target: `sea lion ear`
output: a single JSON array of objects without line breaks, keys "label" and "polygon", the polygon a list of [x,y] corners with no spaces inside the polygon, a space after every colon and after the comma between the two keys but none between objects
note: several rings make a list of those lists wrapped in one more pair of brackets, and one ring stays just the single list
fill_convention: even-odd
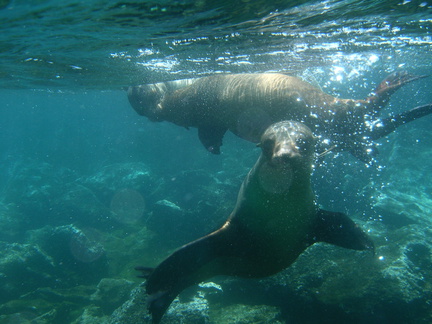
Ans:
[{"label": "sea lion ear", "polygon": [[371,250],[375,254],[374,244],[367,234],[353,221],[346,215],[342,213],[323,210],[319,208],[313,228],[310,243],[312,244],[316,242],[325,242],[350,249],[359,250]]}]

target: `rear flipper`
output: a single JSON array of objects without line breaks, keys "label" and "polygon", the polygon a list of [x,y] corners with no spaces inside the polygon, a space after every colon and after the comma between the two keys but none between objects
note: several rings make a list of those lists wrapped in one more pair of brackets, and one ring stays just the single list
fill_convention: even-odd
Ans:
[{"label": "rear flipper", "polygon": [[379,153],[377,148],[375,144],[366,142],[367,143],[360,143],[350,148],[349,152],[355,157],[361,161],[367,164],[371,164],[372,163],[375,156]]},{"label": "rear flipper", "polygon": [[391,95],[404,85],[419,79],[429,77],[425,75],[417,76],[418,75],[411,74],[405,71],[398,71],[400,72],[395,72],[390,75],[384,80],[383,80],[375,90],[373,95],[367,98],[366,100],[369,104],[371,108],[371,114],[375,115],[387,104],[389,100]]},{"label": "rear flipper", "polygon": [[179,293],[186,288],[194,284],[197,284],[218,274],[216,267],[205,267],[210,263],[217,258],[223,249],[227,249],[225,242],[225,229],[221,229],[182,247],[173,253],[158,266],[155,269],[143,267],[137,267],[136,269],[143,272],[142,277],[148,278],[146,282],[146,291],[149,296],[148,301],[148,309],[152,316],[152,323],[156,324],[160,322],[162,317],[169,306]]},{"label": "rear flipper", "polygon": [[420,106],[407,111],[402,113],[395,116],[379,120],[374,124],[370,133],[368,136],[371,140],[376,140],[381,138],[391,133],[395,130],[400,126],[417,119],[428,115],[432,113],[432,104],[427,104],[429,105]]},{"label": "rear flipper", "polygon": [[310,242],[311,244],[322,241],[349,249],[360,250],[371,250],[374,254],[374,243],[365,232],[346,215],[342,213],[327,211],[320,209],[317,214],[317,218],[313,228]]}]

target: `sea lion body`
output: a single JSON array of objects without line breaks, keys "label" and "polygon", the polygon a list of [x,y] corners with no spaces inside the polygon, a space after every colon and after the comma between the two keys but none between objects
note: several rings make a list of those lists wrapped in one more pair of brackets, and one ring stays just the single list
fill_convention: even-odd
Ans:
[{"label": "sea lion body", "polygon": [[[347,150],[362,160],[371,159],[368,155],[372,145],[367,137],[373,133],[369,127],[376,120],[380,110],[388,101],[391,94],[405,84],[421,77],[402,72],[390,76],[380,84],[373,95],[364,100],[339,99],[329,95],[301,79],[283,74],[273,73],[251,74],[235,74],[217,75],[194,79],[181,80],[131,87],[128,91],[129,100],[136,111],[154,121],[168,121],[187,128],[198,127],[199,137],[204,146],[212,153],[219,154],[225,132],[229,130],[241,138],[257,143],[265,129],[273,123],[284,120],[294,120],[305,124],[318,136],[328,141],[339,150]],[[425,114],[432,113],[432,106],[429,105]],[[406,118],[401,124],[411,121]],[[391,131],[380,131],[386,135]]]},{"label": "sea lion body", "polygon": [[196,284],[217,275],[225,275],[258,278],[274,274],[290,266],[306,248],[317,241],[323,241],[358,250],[373,249],[373,243],[363,231],[344,214],[325,211],[317,207],[311,184],[311,177],[314,154],[315,139],[309,128],[299,122],[285,121],[271,126],[263,133],[260,144],[262,153],[254,166],[246,177],[239,192],[236,205],[226,223],[218,230],[179,249],[154,269],[139,267],[147,279],[146,288],[149,298],[149,307],[154,323],[158,323],[171,302],[182,290],[191,285]]}]

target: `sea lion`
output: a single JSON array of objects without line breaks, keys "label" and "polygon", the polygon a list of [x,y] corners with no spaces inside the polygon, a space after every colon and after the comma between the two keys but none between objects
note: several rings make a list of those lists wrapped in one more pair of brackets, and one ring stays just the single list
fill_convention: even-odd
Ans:
[{"label": "sea lion", "polygon": [[[327,145],[337,150],[347,150],[362,161],[370,162],[376,150],[372,141],[384,136],[396,128],[387,128],[389,123],[399,126],[428,114],[432,113],[432,105],[423,106],[422,114],[407,114],[399,117],[398,122],[394,123],[392,118],[380,120],[378,116],[381,110],[388,102],[392,94],[403,85],[426,76],[417,76],[404,72],[396,72],[383,80],[371,96],[364,100],[339,99],[329,95],[299,78],[277,73],[216,75],[194,79],[180,80],[129,87],[128,96],[131,105],[137,112],[153,121],[168,121],[187,128],[197,127],[199,138],[206,149],[215,154],[219,154],[224,134],[228,130],[242,138],[257,143],[266,128],[273,123],[283,120],[295,120],[304,123]],[[376,124],[379,128],[372,128]]]},{"label": "sea lion", "polygon": [[316,242],[322,241],[357,250],[373,249],[373,242],[346,214],[321,210],[316,204],[311,185],[311,177],[314,154],[315,139],[310,129],[301,123],[293,121],[283,121],[270,126],[263,134],[259,145],[262,150],[260,157],[245,179],[239,192],[236,205],[225,224],[219,229],[208,235],[180,248],[155,268],[138,267],[146,281],[146,290],[149,296],[148,305],[154,323],[159,323],[166,310],[177,295],[188,286],[199,283],[217,275],[224,275],[257,278],[273,275],[291,265],[306,248]]}]

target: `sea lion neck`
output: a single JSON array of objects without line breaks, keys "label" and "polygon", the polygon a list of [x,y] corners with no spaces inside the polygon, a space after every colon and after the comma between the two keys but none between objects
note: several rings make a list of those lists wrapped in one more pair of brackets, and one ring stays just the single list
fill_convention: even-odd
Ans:
[{"label": "sea lion neck", "polygon": [[300,196],[302,192],[312,192],[312,189],[310,185],[311,173],[311,166],[304,166],[299,163],[292,163],[281,166],[272,166],[267,159],[261,155],[248,176],[248,181],[257,183],[251,188],[258,189],[257,194],[264,196],[269,195],[282,195],[280,196],[289,195],[293,190],[297,191]]},{"label": "sea lion neck", "polygon": [[306,191],[310,191],[310,185],[307,189],[304,184],[310,184],[315,143],[315,139],[310,129],[305,125],[299,122],[289,121],[283,121],[272,125],[263,133],[259,146],[263,150],[254,168],[252,169],[250,177],[259,184],[255,187],[260,187],[264,192],[267,191],[273,194],[285,194],[292,190]]}]

